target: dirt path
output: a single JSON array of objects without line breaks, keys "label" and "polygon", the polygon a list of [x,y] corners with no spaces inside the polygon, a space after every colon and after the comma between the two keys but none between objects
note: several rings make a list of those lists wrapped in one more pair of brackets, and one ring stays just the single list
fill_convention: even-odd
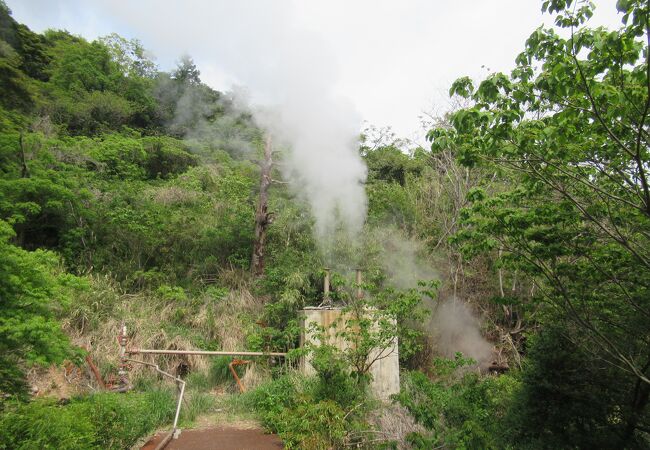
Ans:
[{"label": "dirt path", "polygon": [[[265,434],[263,430],[258,428],[239,428],[235,426],[224,425],[219,427],[205,428],[183,430],[178,439],[170,441],[164,450],[210,450],[214,449],[225,450],[276,450],[284,448],[282,442],[277,435],[273,435]],[[160,441],[165,437],[167,433],[158,433],[143,446],[141,450],[154,450]]]}]

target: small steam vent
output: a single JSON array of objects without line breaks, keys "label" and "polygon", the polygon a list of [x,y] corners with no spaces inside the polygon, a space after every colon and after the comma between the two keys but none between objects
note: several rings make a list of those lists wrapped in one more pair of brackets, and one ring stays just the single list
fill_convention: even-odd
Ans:
[{"label": "small steam vent", "polygon": [[[341,305],[334,305],[331,294],[331,268],[324,268],[323,289],[323,298],[318,307],[305,307],[301,312],[301,346],[309,345],[314,346],[325,344],[331,345],[343,352],[347,351],[354,345],[355,339],[344,338],[354,326],[347,327],[348,321],[352,314]],[[379,399],[388,400],[391,395],[399,393],[399,365],[398,342],[396,337],[386,348],[374,348],[369,353],[367,359],[371,364],[369,372],[372,377],[370,388],[372,393]],[[358,267],[355,271],[356,299],[361,300],[364,296],[362,285],[363,279],[362,269]],[[311,363],[312,357],[311,352],[301,360],[301,369],[305,375],[313,375],[315,371]],[[363,313],[372,318],[376,313],[374,309],[366,308]],[[379,331],[379,325],[376,323],[371,326],[370,332]],[[316,330],[324,330],[321,334]]]}]

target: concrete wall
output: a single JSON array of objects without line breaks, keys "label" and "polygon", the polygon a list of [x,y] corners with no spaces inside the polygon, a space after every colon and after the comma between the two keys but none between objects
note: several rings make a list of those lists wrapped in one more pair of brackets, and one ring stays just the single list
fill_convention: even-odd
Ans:
[{"label": "concrete wall", "polygon": [[[302,320],[301,347],[308,343],[319,345],[318,338],[313,334],[311,323],[325,329],[327,333],[328,343],[343,351],[349,348],[349,343],[336,335],[337,331],[342,331],[342,322],[345,318],[345,314],[340,308],[330,307],[319,308],[315,307],[309,307],[301,311]],[[372,375],[371,390],[376,397],[384,400],[388,399],[390,395],[399,393],[399,360],[397,338],[392,345],[385,349],[375,349],[369,356],[370,360],[377,359],[370,368],[370,374]],[[301,368],[304,374],[312,376],[315,372],[310,362],[310,356],[301,361]],[[336,326],[331,326],[340,320]]]}]

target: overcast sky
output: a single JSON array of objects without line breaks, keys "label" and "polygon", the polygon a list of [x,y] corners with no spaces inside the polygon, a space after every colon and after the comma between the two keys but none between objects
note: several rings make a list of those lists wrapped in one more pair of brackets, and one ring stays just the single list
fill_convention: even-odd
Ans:
[{"label": "overcast sky", "polygon": [[[203,81],[223,92],[235,85],[246,86],[253,102],[265,104],[281,101],[283,89],[289,89],[298,77],[316,78],[316,87],[334,90],[344,101],[350,103],[362,119],[377,126],[392,126],[400,136],[414,138],[420,133],[418,116],[424,111],[442,112],[448,107],[446,93],[451,82],[460,76],[484,77],[489,71],[508,71],[530,32],[544,22],[550,23],[548,16],[541,16],[541,0],[311,0],[307,1],[261,0],[170,1],[160,0],[7,0],[17,20],[40,32],[48,28],[61,28],[89,39],[115,32],[127,38],[138,38],[155,56],[160,67],[168,71],[183,52],[193,56],[202,74]],[[598,10],[593,22],[613,27],[620,25],[613,0],[597,0]]]}]

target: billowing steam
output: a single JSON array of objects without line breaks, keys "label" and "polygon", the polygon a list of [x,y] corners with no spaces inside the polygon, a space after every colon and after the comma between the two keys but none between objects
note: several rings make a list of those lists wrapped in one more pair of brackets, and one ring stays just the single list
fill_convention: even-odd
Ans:
[{"label": "billowing steam", "polygon": [[[318,86],[308,83],[301,86],[296,83],[291,91],[286,93],[285,102],[278,107],[276,116],[268,115],[263,118],[265,124],[279,140],[289,147],[289,157],[283,169],[285,176],[292,182],[297,194],[309,202],[316,224],[317,239],[328,241],[340,227],[352,236],[361,231],[366,215],[366,196],[363,184],[366,176],[366,168],[357,150],[360,121],[349,104],[336,97],[326,85]],[[317,96],[311,96],[313,89],[321,93]]]},{"label": "billowing steam", "polygon": [[263,106],[263,113],[256,114],[256,120],[273,134],[276,147],[284,143],[289,149],[289,156],[283,170],[296,192],[309,203],[316,222],[316,229],[319,240],[327,240],[337,228],[353,235],[361,230],[366,214],[366,198],[363,185],[367,171],[358,153],[357,139],[362,125],[361,118],[350,103],[337,94],[338,75],[337,58],[317,35],[296,27],[292,15],[296,13],[294,4],[288,1],[215,2],[204,0],[182,5],[182,14],[174,7],[163,7],[155,0],[143,0],[137,2],[115,1],[101,3],[105,10],[136,28],[144,43],[158,55],[162,53],[175,58],[189,50],[204,73],[210,73],[228,83],[245,85],[249,91],[252,104]]},{"label": "billowing steam", "polygon": [[[432,313],[430,318],[425,325],[424,330],[429,337],[436,353],[452,359],[458,351],[477,362],[482,367],[490,362],[492,354],[492,345],[480,334],[480,322],[465,303],[461,299],[455,298],[432,299],[424,296],[423,301],[425,305]],[[440,276],[433,268],[431,262],[425,258],[426,252],[421,242],[415,239],[406,237],[401,231],[389,227],[375,232],[375,238],[380,240],[384,246],[381,259],[384,271],[387,275],[391,284],[402,289],[416,288],[418,281],[440,280]]]},{"label": "billowing steam", "polygon": [[433,268],[431,262],[426,259],[426,252],[421,242],[416,239],[407,237],[402,231],[394,228],[382,228],[374,231],[373,238],[382,243],[383,250],[380,262],[383,270],[386,274],[391,285],[401,289],[417,288],[419,281],[440,280],[440,276]]},{"label": "billowing steam", "polygon": [[435,308],[430,327],[436,351],[443,356],[451,358],[458,352],[474,360],[481,366],[489,363],[492,355],[492,346],[480,333],[478,320],[464,303],[457,299],[449,299],[441,303]]}]

